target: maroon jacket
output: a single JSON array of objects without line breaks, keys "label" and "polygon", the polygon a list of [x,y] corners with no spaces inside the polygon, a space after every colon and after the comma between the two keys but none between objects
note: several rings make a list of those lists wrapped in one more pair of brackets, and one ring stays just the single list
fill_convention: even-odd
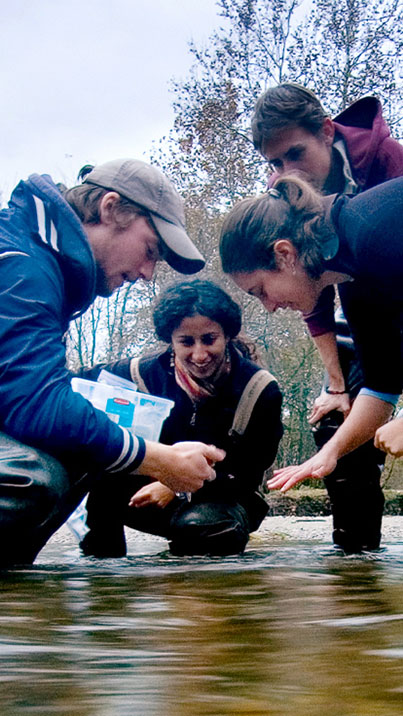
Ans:
[{"label": "maroon jacket", "polygon": [[[335,141],[340,135],[344,140],[353,176],[361,192],[387,180],[403,175],[403,145],[391,137],[389,128],[382,115],[382,109],[380,101],[374,97],[365,97],[356,101],[334,119],[334,125],[336,130]],[[329,286],[322,294],[314,311],[305,318],[307,325],[312,336],[317,336],[335,330],[333,307],[333,289]]]},{"label": "maroon jacket", "polygon": [[336,131],[344,140],[353,176],[362,191],[390,179],[403,175],[403,145],[391,137],[389,128],[382,115],[382,109],[380,101],[374,97],[364,97],[351,105],[334,119],[334,124]]}]

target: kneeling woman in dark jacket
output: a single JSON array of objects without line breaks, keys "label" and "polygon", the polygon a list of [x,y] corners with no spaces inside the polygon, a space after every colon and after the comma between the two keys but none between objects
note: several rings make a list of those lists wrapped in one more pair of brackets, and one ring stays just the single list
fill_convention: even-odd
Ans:
[{"label": "kneeling woman in dark jacket", "polygon": [[[281,411],[282,397],[275,379],[252,360],[246,344],[237,337],[241,328],[241,310],[227,293],[209,281],[194,280],[180,283],[169,288],[160,296],[153,315],[157,337],[170,345],[167,350],[140,358],[123,360],[107,368],[137,383],[139,390],[173,400],[175,405],[163,426],[160,439],[165,444],[195,440],[213,444],[227,451],[225,460],[216,467],[217,479],[206,484],[188,500],[186,495],[177,495],[159,482],[136,475],[111,484],[110,478],[90,493],[87,504],[89,532],[81,544],[84,553],[100,557],[121,556],[126,552],[123,525],[168,538],[171,552],[177,555],[194,554],[224,555],[242,552],[247,544],[250,533],[257,529],[269,509],[260,492],[265,470],[273,463],[282,434]],[[234,424],[234,417],[243,393],[241,415],[245,425]],[[258,381],[253,385],[248,383],[254,375]],[[85,376],[95,378],[93,371]]]}]

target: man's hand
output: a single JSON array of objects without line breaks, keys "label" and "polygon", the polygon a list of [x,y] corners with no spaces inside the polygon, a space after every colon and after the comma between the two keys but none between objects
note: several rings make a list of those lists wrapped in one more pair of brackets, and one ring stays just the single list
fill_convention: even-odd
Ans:
[{"label": "man's hand", "polygon": [[175,492],[195,492],[203,486],[205,480],[214,480],[216,475],[214,468],[215,463],[221,461],[225,458],[225,451],[214,446],[198,442],[180,442],[170,446],[154,442],[146,441],[146,454],[141,464],[137,470],[137,474],[147,475],[159,481]]},{"label": "man's hand", "polygon": [[281,492],[285,492],[303,480],[311,478],[321,479],[332,472],[335,468],[337,464],[337,459],[331,451],[327,450],[326,444],[317,454],[299,466],[291,466],[274,471],[273,477],[267,483],[268,489],[280,489]]},{"label": "man's hand", "polygon": [[376,447],[386,452],[394,457],[403,457],[403,419],[399,417],[382,426],[376,431],[375,436],[374,443]]},{"label": "man's hand", "polygon": [[170,503],[175,496],[174,492],[160,482],[153,482],[140,488],[132,497],[129,502],[129,506],[139,508],[152,505],[162,509],[163,508]]},{"label": "man's hand", "polygon": [[345,419],[351,410],[351,405],[349,395],[348,393],[333,395],[326,393],[324,390],[315,400],[312,411],[308,416],[308,422],[312,425],[322,419],[325,415],[334,410],[342,412]]}]

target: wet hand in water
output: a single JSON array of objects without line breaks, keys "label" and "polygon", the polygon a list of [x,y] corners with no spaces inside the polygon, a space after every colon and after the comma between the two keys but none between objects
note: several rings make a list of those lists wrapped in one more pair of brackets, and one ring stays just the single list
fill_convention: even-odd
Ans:
[{"label": "wet hand in water", "polygon": [[324,449],[322,449],[310,459],[298,466],[291,466],[274,471],[273,477],[267,483],[268,489],[280,489],[281,492],[285,492],[304,480],[312,478],[317,479],[321,479],[332,472],[335,468],[337,464],[337,460]]},{"label": "wet hand in water", "polygon": [[316,423],[331,411],[336,410],[342,412],[345,419],[351,410],[351,405],[349,395],[348,393],[333,395],[326,393],[324,390],[315,401],[311,412],[308,416],[308,422],[312,425]]}]

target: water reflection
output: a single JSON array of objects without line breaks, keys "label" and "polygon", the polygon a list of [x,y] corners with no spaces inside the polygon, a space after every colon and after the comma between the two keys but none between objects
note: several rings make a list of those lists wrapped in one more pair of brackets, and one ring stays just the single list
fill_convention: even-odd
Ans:
[{"label": "water reflection", "polygon": [[264,543],[256,540],[243,558],[220,560],[197,559],[184,561],[170,557],[157,541],[149,555],[137,554],[126,560],[81,560],[73,550],[62,566],[52,559],[28,570],[2,573],[0,608],[0,695],[3,714],[57,714],[61,716],[174,716],[269,715],[330,716],[393,716],[402,713],[403,665],[403,545],[395,544],[373,557],[340,558],[329,545]]}]

